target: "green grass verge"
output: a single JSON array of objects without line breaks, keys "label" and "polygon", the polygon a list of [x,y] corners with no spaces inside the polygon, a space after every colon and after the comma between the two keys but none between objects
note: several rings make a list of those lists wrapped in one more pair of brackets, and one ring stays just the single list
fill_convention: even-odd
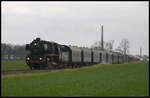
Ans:
[{"label": "green grass verge", "polygon": [[103,66],[87,68],[83,68],[76,70],[71,70],[64,72],[53,72],[43,73],[20,75],[16,75],[2,76],[2,96],[148,96],[148,88],[149,84],[148,75],[148,63],[139,63],[135,64],[118,64],[110,66]]},{"label": "green grass verge", "polygon": [[16,60],[12,61],[4,60],[0,63],[3,63],[1,65],[1,69],[4,70],[13,70],[24,69],[28,69],[30,68],[26,65],[25,61],[14,61]]}]

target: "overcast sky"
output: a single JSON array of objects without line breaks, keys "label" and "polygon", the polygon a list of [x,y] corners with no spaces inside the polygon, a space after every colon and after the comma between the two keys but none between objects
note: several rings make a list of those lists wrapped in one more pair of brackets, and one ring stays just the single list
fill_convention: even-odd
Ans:
[{"label": "overcast sky", "polygon": [[149,51],[149,11],[149,6],[148,2],[90,2],[61,2],[53,2],[55,1],[47,2],[20,2],[15,1],[15,2],[1,2],[2,8],[2,34],[1,32],[2,38],[2,43],[6,43],[17,44],[21,45],[30,43],[34,38],[39,37],[44,40],[54,41],[60,44],[71,45],[75,45],[79,46],[90,47],[94,42],[102,40],[100,35],[101,31],[100,25],[103,24],[104,26],[104,41],[115,40],[114,44],[114,48],[116,48],[124,37],[130,40],[130,54],[140,54],[140,47],[142,47],[142,53],[148,55]]}]

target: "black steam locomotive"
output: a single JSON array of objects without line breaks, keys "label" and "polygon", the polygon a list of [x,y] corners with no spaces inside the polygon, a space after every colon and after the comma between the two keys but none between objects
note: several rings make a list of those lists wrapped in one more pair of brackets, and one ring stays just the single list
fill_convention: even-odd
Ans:
[{"label": "black steam locomotive", "polygon": [[61,45],[57,43],[48,41],[40,40],[40,38],[37,38],[30,43],[31,44],[26,44],[26,49],[27,53],[26,60],[27,65],[32,69],[43,69],[47,68],[51,69],[56,68],[62,68],[71,66],[72,67],[80,67],[86,65],[91,65],[100,63],[101,64],[117,64],[126,62],[137,61],[138,59],[130,55],[127,55],[125,56],[119,53],[106,51],[102,51],[94,49],[83,48],[74,46]]}]

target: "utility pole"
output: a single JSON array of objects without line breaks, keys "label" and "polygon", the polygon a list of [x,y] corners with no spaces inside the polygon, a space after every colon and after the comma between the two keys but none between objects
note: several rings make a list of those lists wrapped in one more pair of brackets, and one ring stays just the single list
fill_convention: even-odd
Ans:
[{"label": "utility pole", "polygon": [[[101,50],[103,51],[104,50],[103,43],[103,25],[101,25]],[[104,58],[102,54],[102,60],[101,64],[106,64],[106,61],[105,63]]]},{"label": "utility pole", "polygon": [[103,50],[103,24],[101,27],[101,50]]},{"label": "utility pole", "polygon": [[140,48],[140,57],[142,57],[142,48]]}]

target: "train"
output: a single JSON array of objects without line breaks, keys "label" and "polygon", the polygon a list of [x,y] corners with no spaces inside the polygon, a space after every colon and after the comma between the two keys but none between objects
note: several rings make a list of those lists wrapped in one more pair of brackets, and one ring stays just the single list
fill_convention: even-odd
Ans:
[{"label": "train", "polygon": [[26,52],[27,54],[25,59],[26,63],[30,68],[31,69],[53,69],[70,67],[74,68],[75,67],[80,67],[88,65],[101,64],[118,64],[128,62],[138,61],[138,58],[135,57],[131,55],[124,55],[118,52],[107,51],[105,50],[92,49],[84,47],[80,47],[68,45],[62,45],[55,42],[50,41],[42,40],[39,38],[35,38],[31,43],[27,44],[26,45]]}]

